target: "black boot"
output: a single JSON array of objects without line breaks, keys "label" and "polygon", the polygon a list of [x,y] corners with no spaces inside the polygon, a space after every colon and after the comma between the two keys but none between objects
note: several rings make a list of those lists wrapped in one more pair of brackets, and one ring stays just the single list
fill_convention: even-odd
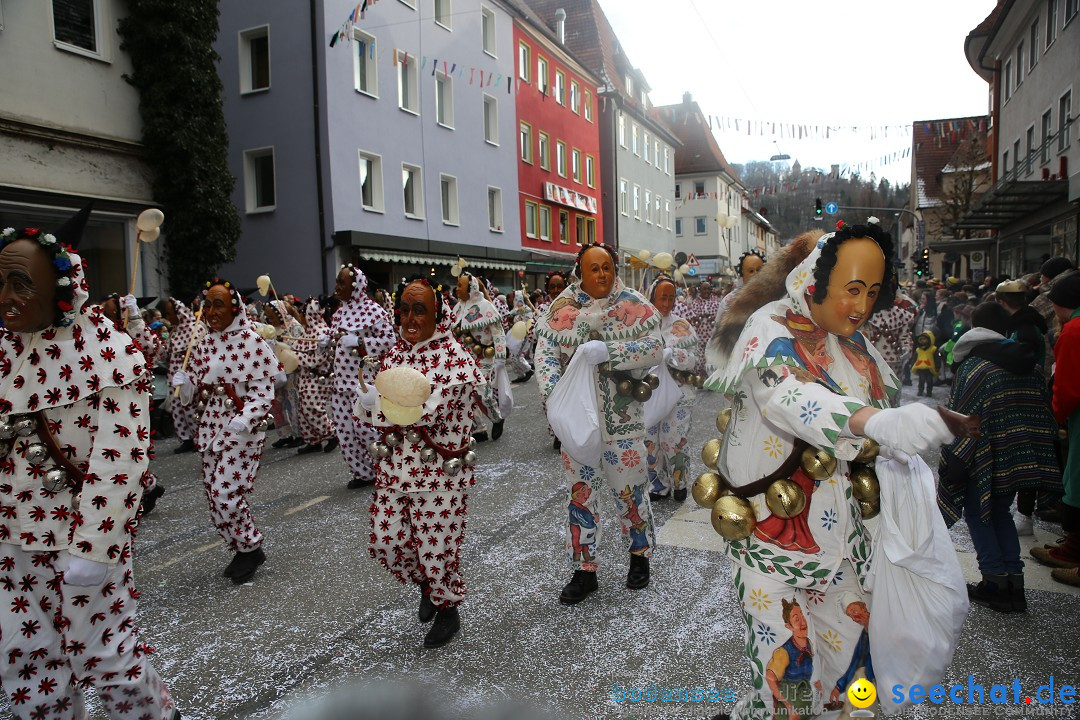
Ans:
[{"label": "black boot", "polygon": [[597,590],[598,585],[595,571],[576,570],[571,580],[562,590],[559,599],[562,604],[571,605],[576,604],[584,599],[589,594]]},{"label": "black boot", "polygon": [[1025,595],[1024,580],[1024,576],[1022,573],[1014,574],[1009,573],[1008,580],[1009,594],[1011,602],[1011,608],[1013,612],[1025,612],[1027,609],[1027,603]]},{"label": "black boot", "polygon": [[681,487],[675,490],[674,489],[673,497],[675,501],[681,502],[685,500],[687,496],[687,490],[685,487]]},{"label": "black boot", "polygon": [[649,491],[649,495],[650,501],[655,502],[663,500],[668,498],[670,496],[666,493],[662,493]]},{"label": "black boot", "polygon": [[347,483],[347,488],[351,490],[360,489],[374,484],[374,479],[356,478],[355,477]]},{"label": "black boot", "polygon": [[627,577],[626,584],[627,588],[632,589],[642,589],[648,586],[650,578],[649,559],[642,555],[630,554],[630,565]]},{"label": "black boot", "polygon": [[165,488],[159,481],[152,489],[145,493],[142,499],[142,515],[146,517],[156,506],[157,499],[165,494]]},{"label": "black boot", "polygon": [[287,443],[283,447],[290,448],[295,448],[305,444],[303,438],[296,436],[290,436]]},{"label": "black boot", "polygon": [[473,439],[477,442],[484,442],[488,440],[488,435],[487,431],[480,431],[472,434]]},{"label": "black boot", "polygon": [[427,623],[433,620],[437,614],[437,609],[430,598],[430,589],[428,583],[423,583],[421,586],[421,599],[418,614],[419,621],[422,623]]},{"label": "black boot", "polygon": [[1013,608],[1009,584],[1009,576],[1005,574],[995,575],[990,575],[983,573],[981,582],[976,585],[968,584],[967,589],[970,601],[999,612],[1006,613],[1011,612]]},{"label": "black boot", "polygon": [[438,610],[433,624],[424,639],[424,648],[439,648],[451,641],[460,629],[460,619],[457,606]]},{"label": "black boot", "polygon": [[173,450],[174,454],[182,454],[196,450],[195,444],[193,439],[188,439],[182,441],[178,447]]},{"label": "black boot", "polygon": [[266,557],[264,551],[260,548],[247,552],[238,552],[231,565],[232,571],[230,576],[233,583],[238,585],[243,584],[250,580],[254,575],[258,567],[265,562]]},{"label": "black boot", "polygon": [[553,442],[552,446],[554,450],[559,451],[561,450],[561,441],[556,437]]},{"label": "black boot", "polygon": [[270,444],[273,449],[279,449],[289,447],[293,439],[290,435],[286,437],[282,437]]},{"label": "black boot", "polygon": [[504,428],[504,420],[501,420],[493,424],[491,433],[491,437],[492,441],[498,440],[502,436]]},{"label": "black boot", "polygon": [[296,455],[302,455],[319,452],[322,450],[322,443],[316,443],[314,444],[306,444],[298,449]]},{"label": "black boot", "polygon": [[328,439],[323,449],[323,453],[329,453],[336,449],[339,445],[339,441],[336,436]]}]

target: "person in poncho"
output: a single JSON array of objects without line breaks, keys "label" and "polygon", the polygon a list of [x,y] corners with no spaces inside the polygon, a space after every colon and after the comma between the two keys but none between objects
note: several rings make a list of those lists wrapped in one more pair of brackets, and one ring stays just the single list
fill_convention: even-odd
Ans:
[{"label": "person in poncho", "polygon": [[265,440],[265,423],[274,395],[275,378],[283,371],[270,345],[253,330],[240,295],[232,284],[223,280],[207,281],[203,296],[203,318],[209,329],[192,349],[188,368],[173,375],[172,384],[180,389],[181,401],[195,405],[199,416],[196,445],[201,455],[204,489],[209,505],[211,520],[221,539],[235,555],[223,572],[235,584],[242,584],[251,579],[266,557],[262,547],[264,536],[255,521],[247,496],[253,491]]},{"label": "person in poncho", "polygon": [[418,618],[424,623],[434,621],[423,642],[428,649],[444,645],[452,639],[460,627],[458,608],[467,590],[459,562],[467,517],[468,492],[474,482],[475,455],[471,438],[475,393],[487,382],[473,355],[462,347],[452,335],[452,314],[444,301],[425,278],[415,277],[399,288],[396,314],[400,339],[382,359],[381,370],[409,367],[426,377],[431,391],[410,424],[398,419],[387,407],[392,398],[382,396],[373,384],[360,391],[356,411],[378,431],[376,485],[371,507],[370,555],[404,584],[417,584],[422,592]]},{"label": "person in poncho", "polygon": [[672,311],[675,305],[676,284],[668,275],[659,275],[645,294],[661,316],[660,332],[664,343],[664,360],[659,371],[674,373],[681,390],[681,397],[676,406],[667,417],[646,430],[645,444],[648,454],[648,472],[650,483],[650,500],[658,500],[673,495],[676,501],[686,500],[686,482],[689,460],[686,450],[691,422],[692,408],[696,394],[694,386],[686,380],[686,374],[692,373],[700,346],[697,335],[689,321],[675,316]]},{"label": "person in poncho", "polygon": [[[496,376],[506,363],[507,353],[506,337],[502,320],[503,314],[487,297],[481,287],[480,280],[467,272],[462,272],[458,279],[456,291],[457,301],[453,313],[454,328],[466,348],[475,348],[476,361],[485,377],[486,384],[480,389],[484,412],[492,424],[490,439],[497,440],[502,435],[505,421],[499,409],[497,395]],[[486,425],[477,415],[474,419],[473,435],[479,442],[489,439]]]},{"label": "person in poncho", "polygon": [[[565,271],[557,270],[548,273],[545,282],[545,300],[537,305],[535,315],[536,319],[543,317],[550,307],[552,301],[560,295],[568,284],[569,276]],[[528,331],[528,342],[533,349],[535,366],[535,353],[538,342],[538,338],[536,334],[537,324],[535,318]],[[553,441],[553,449],[557,451],[561,449],[561,441],[557,438],[548,423],[548,432]],[[545,419],[547,416],[547,397],[541,392],[541,403]]]},{"label": "person in poncho", "polygon": [[331,397],[333,384],[332,371],[332,356],[319,350],[317,339],[329,333],[329,328],[323,317],[323,310],[318,298],[310,298],[305,307],[304,317],[307,324],[304,338],[289,341],[299,360],[297,375],[298,412],[297,417],[300,436],[306,444],[298,450],[298,455],[319,451],[330,452],[337,446],[333,425],[327,412]]},{"label": "person in poncho", "polygon": [[[573,281],[537,320],[536,374],[543,398],[551,396],[575,354],[591,368],[606,363],[604,371],[594,369],[602,448],[598,460],[583,462],[570,456],[564,448],[562,454],[567,489],[568,519],[566,532],[568,556],[574,571],[572,579],[561,591],[560,602],[575,604],[597,589],[600,489],[606,485],[615,500],[624,542],[631,556],[626,586],[635,590],[649,585],[649,561],[655,541],[654,521],[648,494],[647,453],[644,442],[643,404],[617,392],[620,383],[639,381],[664,358],[659,314],[640,293],[624,286],[616,275],[617,259],[614,251],[603,245],[586,245],[578,254]],[[576,519],[575,509],[583,508],[592,518]]]},{"label": "person in poncho", "polygon": [[105,715],[113,720],[168,720],[180,717],[159,674],[149,662],[149,649],[140,641],[136,623],[137,597],[133,576],[133,541],[149,460],[149,398],[151,383],[143,354],[128,335],[117,331],[98,306],[88,306],[85,267],[74,249],[90,211],[87,206],[54,236],[38,228],[4,229],[0,241],[0,450],[0,591],[3,652],[0,674],[10,716],[20,720],[50,717],[86,717],[82,687],[93,685]]},{"label": "person in poncho", "polygon": [[685,305],[683,311],[676,315],[683,317],[691,323],[702,342],[696,354],[694,372],[699,375],[705,375],[706,357],[706,349],[704,341],[712,331],[721,306],[721,298],[714,293],[712,283],[708,280],[700,282],[697,286],[697,296]]},{"label": "person in poncho", "polygon": [[[941,416],[920,403],[891,410],[889,406],[900,385],[887,363],[859,331],[874,311],[892,306],[892,241],[872,217],[866,226],[838,224],[838,231],[821,237],[809,232],[797,238],[741,291],[711,342],[729,361],[706,381],[706,388],[722,393],[732,401],[731,415],[715,466],[733,495],[730,505],[740,510],[729,521],[724,549],[735,565],[734,582],[746,626],[746,645],[754,688],[736,703],[730,717],[742,720],[815,715],[838,707],[824,704],[823,688],[832,688],[847,668],[863,628],[847,620],[837,600],[847,592],[863,601],[871,554],[862,512],[877,512],[870,501],[859,505],[848,477],[867,437],[876,440],[886,452],[914,455],[954,438]],[[801,677],[807,680],[797,698],[778,693],[770,658],[793,637],[790,621],[782,611],[797,601],[809,626]],[[817,450],[814,463],[801,462],[803,449]],[[780,480],[785,493],[777,498],[772,485]],[[777,286],[783,286],[785,295],[775,300]]]},{"label": "person in poncho", "polygon": [[[762,269],[766,262],[765,255],[756,249],[742,253],[735,267],[737,277],[733,288],[721,298],[709,337],[715,333],[727,311],[747,282]],[[711,373],[726,361],[726,358],[714,357],[707,342],[707,338],[702,337],[702,341],[706,343],[705,351],[707,372]]]},{"label": "person in poncho", "polygon": [[[167,347],[168,361],[167,373],[170,378],[180,370],[193,333],[197,332],[201,335],[205,328],[201,323],[197,323],[196,316],[186,304],[172,296],[167,302],[165,315],[171,326]],[[194,440],[197,421],[194,417],[194,408],[170,397],[169,407],[173,422],[173,426],[180,444],[174,451],[176,455],[196,450]]]}]

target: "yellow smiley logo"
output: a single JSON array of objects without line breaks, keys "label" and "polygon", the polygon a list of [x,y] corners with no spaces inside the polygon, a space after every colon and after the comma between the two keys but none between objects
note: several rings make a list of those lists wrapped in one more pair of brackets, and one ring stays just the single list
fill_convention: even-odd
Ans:
[{"label": "yellow smiley logo", "polygon": [[848,698],[851,704],[858,709],[866,708],[872,704],[876,698],[876,689],[873,683],[865,679],[859,679],[850,685],[847,692]]}]

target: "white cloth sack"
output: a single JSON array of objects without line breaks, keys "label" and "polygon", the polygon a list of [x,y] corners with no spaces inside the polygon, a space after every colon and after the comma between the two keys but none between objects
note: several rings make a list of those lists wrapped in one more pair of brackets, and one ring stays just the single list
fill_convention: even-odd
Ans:
[{"label": "white cloth sack", "polygon": [[496,369],[495,374],[495,378],[498,408],[502,417],[505,419],[513,412],[514,403],[509,376],[504,364]]},{"label": "white cloth sack", "polygon": [[[877,688],[890,688],[898,684],[908,688],[917,683],[925,687],[939,683],[952,660],[969,606],[964,577],[951,539],[937,505],[933,474],[921,457],[915,456],[904,462],[879,456],[875,465],[880,487],[880,516],[871,531],[873,553],[867,583],[870,594],[869,637]],[[898,704],[892,702],[892,692],[879,692],[878,698],[886,714],[893,714],[910,704],[910,699]]]},{"label": "white cloth sack", "polygon": [[513,335],[508,333],[506,336],[506,343],[509,356],[517,356],[521,350],[524,342],[524,338],[520,339],[515,338]]},{"label": "white cloth sack", "polygon": [[669,416],[675,408],[682,396],[682,389],[664,364],[655,367],[651,372],[658,375],[660,381],[657,389],[653,391],[651,397],[644,405],[644,423],[646,429],[650,429]]},{"label": "white cloth sack", "polygon": [[559,439],[563,450],[572,458],[580,464],[596,467],[600,464],[602,444],[599,415],[596,394],[596,382],[592,366],[587,363],[580,354],[576,352],[548,398],[547,407],[548,421],[554,433]]}]

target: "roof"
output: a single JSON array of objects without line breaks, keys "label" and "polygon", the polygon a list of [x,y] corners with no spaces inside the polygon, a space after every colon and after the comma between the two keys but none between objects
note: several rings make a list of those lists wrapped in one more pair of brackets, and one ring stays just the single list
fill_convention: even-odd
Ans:
[{"label": "roof", "polygon": [[676,175],[693,174],[715,174],[723,172],[738,183],[742,182],[738,174],[726,159],[717,142],[709,124],[697,103],[686,98],[683,103],[656,108],[656,113],[667,121],[668,125],[682,144],[675,152],[675,171]]},{"label": "roof", "polygon": [[[917,207],[924,208],[940,205],[943,199],[942,177],[957,151],[967,136],[967,129],[971,128],[977,131],[980,124],[985,128],[988,122],[987,115],[960,118],[914,121],[912,133],[912,163],[915,173],[915,186],[917,194]],[[943,128],[957,128],[956,131],[943,132]]]},{"label": "roof", "polygon": [[1014,0],[998,0],[997,4],[987,17],[968,34],[964,44],[965,54],[970,65],[975,72],[989,83],[993,77],[993,64],[988,66],[983,61],[985,50],[987,46],[1000,27],[1001,23],[1011,10]]}]

